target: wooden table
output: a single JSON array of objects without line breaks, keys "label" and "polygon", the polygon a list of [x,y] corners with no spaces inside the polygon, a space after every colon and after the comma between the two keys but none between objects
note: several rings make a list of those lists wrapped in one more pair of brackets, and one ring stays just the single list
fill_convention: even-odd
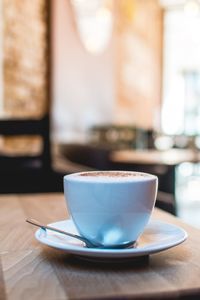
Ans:
[{"label": "wooden table", "polygon": [[127,164],[134,163],[143,164],[158,165],[162,165],[175,166],[181,163],[186,162],[195,162],[200,160],[200,155],[198,152],[190,150],[180,149],[171,149],[163,151],[143,149],[144,150],[120,150],[112,151],[110,158],[112,162],[119,163],[129,163]]},{"label": "wooden table", "polygon": [[40,299],[44,300],[83,299],[178,299],[200,299],[200,231],[185,224],[175,217],[158,209],[154,209],[154,217],[179,225],[187,231],[189,235],[188,239],[182,244],[168,250],[150,256],[148,261],[138,264],[131,260],[128,264],[98,264],[85,262],[60,251],[45,246],[36,241],[34,237],[35,228],[25,222],[26,217],[33,217],[48,223],[68,218],[63,194],[39,194],[37,195],[18,195],[0,196],[0,300],[20,300],[27,299],[31,300]]}]

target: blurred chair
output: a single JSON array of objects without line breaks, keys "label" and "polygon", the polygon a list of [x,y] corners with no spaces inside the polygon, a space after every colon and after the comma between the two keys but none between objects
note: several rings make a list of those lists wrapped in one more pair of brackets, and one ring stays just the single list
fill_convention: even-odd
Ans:
[{"label": "blurred chair", "polygon": [[16,154],[9,154],[5,152],[0,153],[0,193],[18,193],[51,192],[62,191],[62,174],[54,172],[52,166],[51,151],[49,133],[49,116],[45,115],[42,119],[0,119],[0,135],[4,137],[33,136],[39,136],[42,142],[41,152],[34,154],[28,153],[20,155]]},{"label": "blurred chair", "polygon": [[63,157],[68,160],[79,165],[80,169],[80,171],[91,170],[104,170],[109,169],[109,159],[110,149],[106,148],[106,145],[105,147],[86,144],[70,143],[72,144],[66,144],[60,145],[60,151]]},{"label": "blurred chair", "polygon": [[154,138],[153,131],[140,128],[135,126],[127,125],[117,125],[110,124],[106,125],[99,125],[94,126],[90,129],[89,134],[90,143],[95,144],[93,145],[107,147],[114,150],[121,149],[147,149],[154,148]]}]

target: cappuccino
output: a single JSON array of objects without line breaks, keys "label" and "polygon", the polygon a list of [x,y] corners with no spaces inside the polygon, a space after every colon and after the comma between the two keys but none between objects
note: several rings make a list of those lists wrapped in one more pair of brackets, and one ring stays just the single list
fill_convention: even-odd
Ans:
[{"label": "cappuccino", "polygon": [[92,171],[88,172],[84,172],[73,174],[71,176],[72,179],[74,177],[75,179],[83,181],[86,180],[91,181],[89,180],[96,181],[115,181],[119,181],[146,180],[151,179],[153,175],[151,175],[146,173],[129,171]]},{"label": "cappuccino", "polygon": [[131,242],[135,242],[143,231],[150,218],[156,200],[157,186],[157,177],[153,175],[140,172],[122,171],[93,171],[89,172],[81,172],[64,176],[64,190],[67,206],[79,234],[89,239],[94,244],[101,244],[108,248],[112,247],[124,246]]}]

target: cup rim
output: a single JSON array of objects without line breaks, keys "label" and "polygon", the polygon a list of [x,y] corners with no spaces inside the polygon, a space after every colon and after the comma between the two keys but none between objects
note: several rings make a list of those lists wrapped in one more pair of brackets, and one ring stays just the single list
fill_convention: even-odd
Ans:
[{"label": "cup rim", "polygon": [[[144,182],[158,180],[158,177],[155,175],[150,173],[137,171],[116,170],[115,170],[98,170],[94,171],[85,171],[77,172],[65,175],[64,176],[64,181],[68,181],[87,182],[110,183],[115,183],[119,184],[121,183],[140,182]],[[130,176],[126,177],[122,177],[118,178],[114,177],[102,176],[101,178],[92,176],[80,176],[78,175],[85,174],[104,173],[102,172],[110,173],[114,172],[127,173],[141,174],[145,176],[143,176],[135,178]]]}]

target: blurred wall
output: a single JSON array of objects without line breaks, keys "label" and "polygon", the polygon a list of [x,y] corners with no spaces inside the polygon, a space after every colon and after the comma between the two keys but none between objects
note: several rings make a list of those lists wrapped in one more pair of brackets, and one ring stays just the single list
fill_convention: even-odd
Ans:
[{"label": "blurred wall", "polygon": [[115,30],[108,46],[104,52],[96,56],[87,52],[81,42],[77,31],[74,17],[69,1],[63,0],[56,1],[52,0],[52,22],[53,26],[52,38],[53,60],[53,107],[52,111],[53,117],[53,136],[55,141],[80,140],[85,140],[87,129],[94,124],[117,122],[123,124],[133,124],[145,128],[155,127],[156,120],[160,106],[162,71],[162,11],[158,0],[120,0],[117,4]]},{"label": "blurred wall", "polygon": [[115,93],[113,73],[113,44],[111,40],[107,48],[103,53],[96,56],[90,54],[86,51],[81,43],[79,36],[76,30],[76,25],[70,5],[70,1],[62,0],[56,1],[52,0],[52,16],[53,30],[52,34],[53,64],[53,107],[52,111],[53,117],[53,127],[54,139],[57,141],[74,140],[84,140],[87,128],[96,123],[112,122]]},{"label": "blurred wall", "polygon": [[158,0],[120,0],[118,8],[119,12],[118,15],[116,33],[117,41],[116,64],[118,69],[117,76],[117,93],[115,117],[117,122],[124,123],[133,123],[142,128],[152,128],[159,127],[160,120],[159,119],[161,95],[162,77],[162,51],[163,29],[163,11]]},{"label": "blurred wall", "polygon": [[2,46],[0,53],[0,71],[2,79],[2,83],[0,87],[0,93],[3,100],[0,105],[5,116],[13,117],[21,117],[19,118],[30,117],[37,118],[43,116],[47,109],[47,80],[46,75],[48,66],[46,58],[48,53],[47,36],[47,13],[48,6],[46,0],[29,1],[23,0],[1,0],[0,7],[0,48]]},{"label": "blurred wall", "polygon": [[0,0],[0,114],[2,113],[3,109],[3,20],[3,5],[2,0]]}]

